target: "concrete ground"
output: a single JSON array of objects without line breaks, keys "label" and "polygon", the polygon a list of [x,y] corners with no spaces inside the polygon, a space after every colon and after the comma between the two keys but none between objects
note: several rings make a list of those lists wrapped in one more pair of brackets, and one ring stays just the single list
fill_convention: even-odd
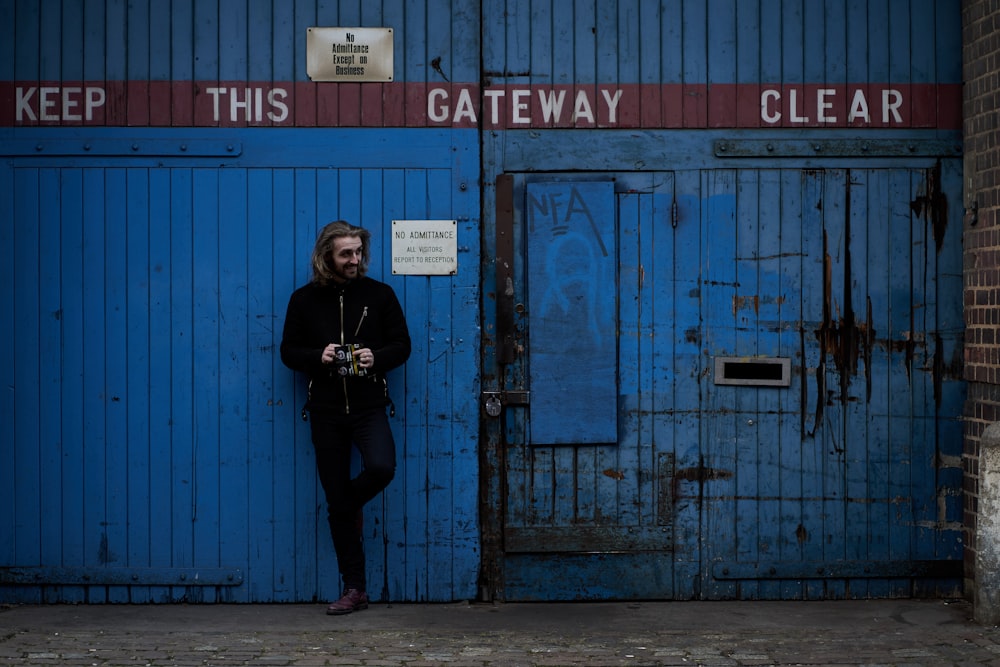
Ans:
[{"label": "concrete ground", "polygon": [[972,621],[972,606],[963,601],[919,600],[775,602],[650,602],[632,603],[374,604],[367,610],[340,617],[325,616],[325,605],[38,605],[0,607],[0,665],[51,665],[89,667],[326,666],[443,666],[462,667],[586,665],[928,665],[1000,665],[1000,628],[979,625]]}]

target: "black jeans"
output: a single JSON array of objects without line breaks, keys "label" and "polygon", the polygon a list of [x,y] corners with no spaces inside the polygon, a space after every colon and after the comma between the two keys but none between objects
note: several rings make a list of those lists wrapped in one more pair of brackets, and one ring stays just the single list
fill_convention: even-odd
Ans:
[{"label": "black jeans", "polygon": [[[310,415],[311,430],[319,477],[327,499],[329,524],[344,589],[366,590],[365,561],[360,523],[362,507],[381,492],[393,479],[395,471],[395,446],[384,407],[347,415],[314,413]],[[362,470],[356,478],[351,478],[351,446],[356,446],[362,458]]]}]

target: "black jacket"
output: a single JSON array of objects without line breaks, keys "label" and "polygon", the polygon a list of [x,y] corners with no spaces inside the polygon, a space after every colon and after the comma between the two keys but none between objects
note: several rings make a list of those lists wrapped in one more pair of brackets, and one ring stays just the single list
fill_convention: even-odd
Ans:
[{"label": "black jacket", "polygon": [[[291,369],[305,373],[310,381],[307,409],[348,413],[387,405],[389,401],[384,373],[405,363],[410,354],[411,343],[403,311],[393,290],[387,285],[366,276],[341,285],[310,283],[296,290],[290,297],[285,320],[280,352],[282,362]],[[355,343],[373,350],[374,364],[366,376],[342,376],[334,364],[324,364],[321,359],[324,348],[330,343],[341,344]]]}]

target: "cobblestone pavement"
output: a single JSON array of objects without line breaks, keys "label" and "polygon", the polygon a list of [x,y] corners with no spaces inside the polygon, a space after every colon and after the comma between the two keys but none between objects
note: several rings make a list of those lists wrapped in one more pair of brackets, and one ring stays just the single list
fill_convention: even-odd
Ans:
[{"label": "cobblestone pavement", "polygon": [[741,666],[745,665],[1000,666],[1000,628],[980,626],[971,620],[972,607],[964,601],[893,600],[829,602],[689,602],[482,604],[373,604],[369,610],[342,617],[326,617],[322,605],[32,605],[0,608],[0,665],[55,665],[76,667],[349,666],[463,667],[669,665]]}]

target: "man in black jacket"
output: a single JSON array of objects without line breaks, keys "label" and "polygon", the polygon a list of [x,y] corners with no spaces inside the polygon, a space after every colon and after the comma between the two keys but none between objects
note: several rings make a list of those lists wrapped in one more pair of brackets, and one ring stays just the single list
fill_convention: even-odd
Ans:
[{"label": "man in black jacket", "polygon": [[[411,344],[403,311],[391,286],[365,276],[370,257],[370,232],[343,221],[335,221],[325,226],[319,234],[312,255],[313,280],[290,295],[280,351],[284,365],[309,377],[308,404],[312,437],[320,480],[328,502],[328,517],[344,591],[342,597],[329,605],[327,614],[345,614],[368,608],[361,520],[363,506],[389,484],[395,474],[395,447],[385,408],[390,404],[384,373],[403,364],[410,354]],[[363,470],[351,480],[351,444],[359,449]]]}]

